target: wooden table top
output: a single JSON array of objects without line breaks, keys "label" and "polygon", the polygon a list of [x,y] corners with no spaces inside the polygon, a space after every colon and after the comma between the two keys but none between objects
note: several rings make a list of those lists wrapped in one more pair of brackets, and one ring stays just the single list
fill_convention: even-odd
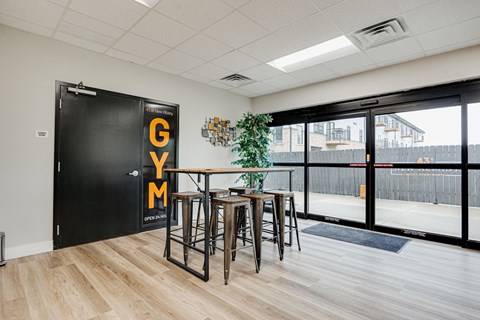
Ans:
[{"label": "wooden table top", "polygon": [[250,173],[273,172],[291,172],[295,170],[294,168],[168,168],[164,170],[165,172],[182,173],[186,173],[209,174],[232,173]]}]

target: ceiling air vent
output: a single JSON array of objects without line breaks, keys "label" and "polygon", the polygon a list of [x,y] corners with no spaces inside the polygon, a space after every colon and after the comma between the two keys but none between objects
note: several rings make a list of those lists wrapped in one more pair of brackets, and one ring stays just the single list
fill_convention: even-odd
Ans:
[{"label": "ceiling air vent", "polygon": [[218,81],[229,86],[234,87],[240,87],[248,84],[253,82],[253,80],[245,76],[238,74],[232,74],[221,79]]},{"label": "ceiling air vent", "polygon": [[350,35],[350,38],[360,47],[364,49],[375,47],[399,40],[408,37],[410,34],[408,29],[402,17],[398,17],[377,24],[363,29],[354,33]]}]

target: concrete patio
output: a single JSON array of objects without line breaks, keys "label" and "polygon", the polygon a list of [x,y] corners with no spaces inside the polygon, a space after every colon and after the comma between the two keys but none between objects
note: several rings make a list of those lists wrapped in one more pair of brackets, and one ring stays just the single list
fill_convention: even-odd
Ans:
[{"label": "concrete patio", "polygon": [[[461,236],[461,206],[426,203],[392,200],[376,199],[376,224],[391,227],[428,232],[457,237]],[[365,222],[365,200],[358,197],[315,193],[309,193],[310,203],[309,207],[310,214],[316,214],[329,216],[337,218]],[[470,227],[469,233],[472,240],[480,240],[480,208],[476,207],[471,207],[469,211]],[[297,211],[304,212],[303,192],[295,192],[296,206]]]}]

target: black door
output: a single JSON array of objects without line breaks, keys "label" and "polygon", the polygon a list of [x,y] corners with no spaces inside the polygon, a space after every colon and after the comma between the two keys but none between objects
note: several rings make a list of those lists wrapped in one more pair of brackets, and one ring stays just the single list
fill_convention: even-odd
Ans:
[{"label": "black door", "polygon": [[61,104],[57,107],[56,138],[56,162],[54,246],[60,248],[130,234],[138,232],[141,206],[141,178],[142,126],[143,122],[142,101],[136,98],[95,89],[95,95],[69,93],[66,85],[60,85]]}]

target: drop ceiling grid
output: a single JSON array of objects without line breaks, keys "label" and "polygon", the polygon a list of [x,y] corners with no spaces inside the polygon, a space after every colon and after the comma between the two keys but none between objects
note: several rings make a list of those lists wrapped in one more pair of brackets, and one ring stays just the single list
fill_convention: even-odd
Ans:
[{"label": "drop ceiling grid", "polygon": [[[318,82],[374,68],[480,43],[480,1],[436,0],[190,0],[161,0],[153,9],[149,9],[131,0],[0,0],[0,23],[63,41],[91,50],[181,76],[196,81],[222,87],[213,82],[234,72],[247,76],[256,81],[247,87],[232,92],[248,92],[255,95],[286,89],[297,84]],[[404,17],[413,34],[410,38],[363,53],[342,58],[288,74],[283,73],[264,63],[320,42],[400,15]]]},{"label": "drop ceiling grid", "polygon": [[129,29],[149,10],[146,7],[132,0],[72,0],[69,7],[73,10],[105,22],[125,30]]}]

